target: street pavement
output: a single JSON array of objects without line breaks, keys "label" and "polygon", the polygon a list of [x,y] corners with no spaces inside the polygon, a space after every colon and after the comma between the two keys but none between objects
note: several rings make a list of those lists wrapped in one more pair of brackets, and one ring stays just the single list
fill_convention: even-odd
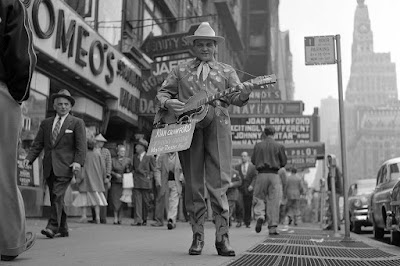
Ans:
[{"label": "street pavement", "polygon": [[[178,222],[175,230],[167,230],[166,226],[162,227],[142,226],[130,226],[131,219],[125,218],[122,225],[113,225],[110,218],[107,225],[99,224],[77,223],[78,218],[69,218],[70,238],[62,238],[48,239],[40,234],[40,230],[46,226],[46,219],[28,219],[27,226],[29,230],[37,233],[37,240],[34,246],[15,260],[11,262],[0,262],[0,265],[59,266],[69,265],[188,265],[192,266],[203,265],[254,265],[235,262],[243,256],[256,253],[248,252],[253,248],[263,243],[271,243],[276,247],[286,245],[278,239],[274,244],[274,239],[269,239],[267,227],[263,227],[263,231],[257,235],[254,230],[254,221],[251,228],[236,228],[234,223],[230,231],[231,244],[237,253],[236,257],[224,257],[218,256],[214,246],[215,236],[215,227],[210,221],[205,224],[205,245],[201,256],[189,256],[188,251],[192,238],[190,224]],[[390,260],[397,259],[391,263],[397,263],[400,256],[400,247],[393,246],[383,242],[375,241],[370,233],[367,231],[359,235],[351,233],[351,240],[360,241],[372,247],[395,255]],[[282,237],[299,234],[304,234],[305,230],[312,233],[322,233],[319,224],[302,224],[297,227],[278,226]],[[270,250],[266,253],[272,258],[276,255]],[[390,265],[381,261],[379,265]],[[343,237],[343,224],[340,233]]]},{"label": "street pavement", "polygon": [[[125,218],[122,225],[113,225],[112,220],[108,220],[108,224],[99,224],[77,223],[78,218],[69,218],[70,237],[49,239],[39,233],[46,225],[46,219],[27,219],[27,229],[37,233],[37,239],[35,245],[29,250],[23,253],[14,262],[0,262],[0,265],[55,266],[88,265],[188,265],[192,266],[203,265],[221,265],[232,261],[236,257],[226,257],[218,256],[214,245],[215,239],[215,228],[211,221],[205,224],[205,245],[201,256],[189,256],[188,252],[192,239],[191,228],[188,223],[178,222],[176,229],[168,230],[166,226],[162,227],[143,226],[139,227],[130,225],[131,219]],[[230,231],[230,241],[238,256],[249,248],[265,239],[267,232],[256,234],[253,226],[249,228],[244,227],[236,228],[234,223]]]}]

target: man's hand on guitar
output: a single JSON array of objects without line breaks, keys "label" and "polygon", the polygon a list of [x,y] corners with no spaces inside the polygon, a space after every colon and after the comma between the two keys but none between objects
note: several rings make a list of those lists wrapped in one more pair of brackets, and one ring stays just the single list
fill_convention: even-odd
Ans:
[{"label": "man's hand on guitar", "polygon": [[240,96],[240,100],[245,101],[249,98],[249,96],[251,93],[253,89],[254,85],[252,83],[248,82],[244,82],[238,85],[241,91]]},{"label": "man's hand on guitar", "polygon": [[168,99],[165,103],[165,107],[169,109],[172,109],[176,115],[177,116],[181,115],[183,113],[185,104],[177,99]]}]

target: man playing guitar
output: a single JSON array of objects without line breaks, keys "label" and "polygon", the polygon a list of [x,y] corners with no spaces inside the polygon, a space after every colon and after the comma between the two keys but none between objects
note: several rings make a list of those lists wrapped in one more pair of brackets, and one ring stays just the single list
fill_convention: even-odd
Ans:
[{"label": "man playing guitar", "polygon": [[[230,119],[227,107],[231,104],[238,106],[246,105],[253,88],[253,84],[248,82],[241,83],[233,67],[215,60],[216,45],[224,41],[224,37],[216,36],[208,22],[202,22],[193,35],[186,37],[187,42],[193,43],[196,58],[191,61],[179,65],[170,72],[156,96],[160,106],[160,111],[171,112],[178,117],[185,111],[185,104],[189,98],[201,93],[211,96],[233,87],[239,89],[207,105],[206,117],[197,123],[190,148],[179,153],[186,185],[185,199],[186,207],[189,214],[193,233],[193,241],[189,251],[190,255],[200,255],[204,244],[204,225],[206,213],[206,206],[204,195],[206,186],[209,193],[215,221],[216,231],[216,248],[219,256],[235,256],[235,252],[230,245],[228,236],[229,208],[226,193],[231,181],[231,171],[232,147]],[[162,117],[156,115],[155,124],[162,123]]]}]

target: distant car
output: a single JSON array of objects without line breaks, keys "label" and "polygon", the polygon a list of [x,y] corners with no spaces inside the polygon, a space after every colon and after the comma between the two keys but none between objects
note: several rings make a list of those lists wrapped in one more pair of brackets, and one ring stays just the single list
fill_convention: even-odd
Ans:
[{"label": "distant car", "polygon": [[378,172],[376,180],[376,187],[371,196],[371,201],[369,209],[369,217],[373,225],[374,238],[380,239],[384,237],[385,231],[390,233],[390,243],[396,245],[400,245],[399,216],[399,202],[400,198],[399,194],[400,178],[400,157],[389,160],[383,163]]},{"label": "distant car", "polygon": [[361,179],[363,180],[358,180],[349,187],[348,195],[349,209],[350,215],[349,213],[350,221],[350,230],[358,234],[361,233],[361,226],[372,226],[372,223],[368,217],[368,204],[370,203],[370,199],[371,195],[375,188],[376,184],[376,179]]}]

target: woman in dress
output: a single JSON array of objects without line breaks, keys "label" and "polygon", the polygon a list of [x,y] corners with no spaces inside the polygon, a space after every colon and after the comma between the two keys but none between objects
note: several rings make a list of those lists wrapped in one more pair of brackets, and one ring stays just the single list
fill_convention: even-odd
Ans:
[{"label": "woman in dress", "polygon": [[117,149],[117,157],[112,159],[111,184],[111,205],[113,209],[114,213],[114,224],[121,224],[121,209],[122,203],[120,199],[122,195],[123,188],[122,183],[123,174],[130,172],[132,167],[132,163],[130,159],[125,157],[126,147],[120,144]]},{"label": "woman in dress", "polygon": [[95,219],[96,223],[100,223],[100,206],[107,206],[107,202],[104,194],[105,190],[104,186],[104,182],[106,178],[106,174],[105,165],[100,153],[93,150],[95,145],[95,140],[88,140],[87,143],[88,150],[86,156],[85,164],[80,173],[76,178],[76,180],[79,190],[79,194],[73,203],[73,206],[82,208],[82,216],[80,220],[82,222],[87,222],[87,207],[94,207],[96,216]]}]

